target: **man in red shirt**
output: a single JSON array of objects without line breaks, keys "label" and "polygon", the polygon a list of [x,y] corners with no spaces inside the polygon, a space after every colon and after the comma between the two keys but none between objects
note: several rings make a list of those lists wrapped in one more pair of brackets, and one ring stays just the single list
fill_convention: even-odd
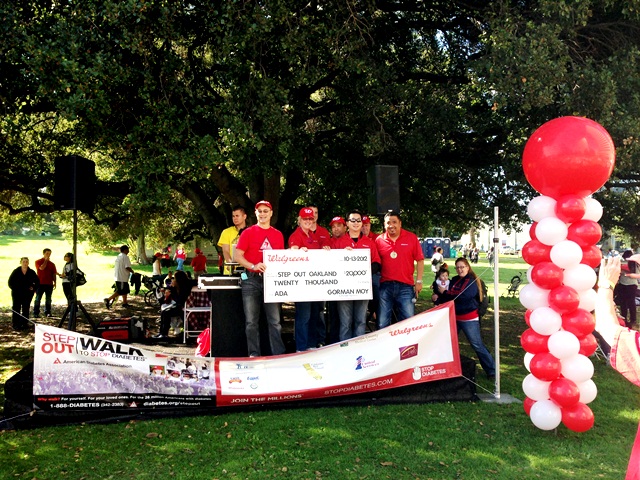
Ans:
[{"label": "man in red shirt", "polygon": [[50,262],[51,250],[52,249],[46,248],[43,251],[43,258],[36,260],[35,265],[37,274],[40,282],[35,298],[34,305],[34,317],[38,317],[40,314],[40,307],[43,294],[45,295],[45,313],[46,317],[51,317],[51,305],[52,291],[56,288],[57,280],[57,270],[54,263]]},{"label": "man in red shirt", "polygon": [[370,216],[364,215],[362,217],[362,233],[366,236],[375,241],[375,240],[378,236],[379,235],[371,231],[371,221],[369,217]]},{"label": "man in red shirt", "polygon": [[[413,316],[415,312],[414,303],[423,286],[424,257],[421,245],[416,235],[402,228],[402,221],[399,212],[388,212],[384,218],[385,232],[376,238],[376,244],[381,260],[381,276],[378,320],[379,328],[384,328],[390,324],[392,311],[396,311],[397,320],[400,321]],[[414,282],[414,269],[416,273],[416,278]]]},{"label": "man in red shirt", "polygon": [[280,303],[264,303],[263,282],[263,273],[266,269],[263,259],[263,251],[284,249],[284,238],[282,233],[270,225],[273,212],[272,205],[267,200],[260,200],[254,208],[258,223],[244,230],[239,239],[234,254],[234,260],[246,269],[245,273],[242,278],[242,287],[243,307],[245,315],[245,328],[249,357],[261,356],[259,324],[261,308],[264,308],[269,328],[269,337],[272,355],[277,355],[285,353],[285,347],[281,337],[280,312]]},{"label": "man in red shirt", "polygon": [[200,248],[196,248],[195,251],[196,256],[192,260],[190,266],[192,267],[195,279],[197,280],[199,276],[207,273],[207,259]]},{"label": "man in red shirt", "polygon": [[[326,338],[326,328],[323,316],[321,313],[324,307],[324,302],[295,302],[295,339],[297,352],[324,345]],[[317,215],[311,207],[305,207],[299,211],[299,227],[289,236],[288,245],[291,249],[300,249],[305,251],[311,249],[330,249],[331,240],[326,229],[317,226],[316,221]]]}]

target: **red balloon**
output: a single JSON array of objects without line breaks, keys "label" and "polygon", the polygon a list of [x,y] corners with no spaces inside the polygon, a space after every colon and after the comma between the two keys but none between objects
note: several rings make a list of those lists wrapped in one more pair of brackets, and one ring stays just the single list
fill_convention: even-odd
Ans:
[{"label": "red balloon", "polygon": [[555,213],[558,218],[566,223],[572,223],[582,219],[585,213],[586,205],[583,198],[575,195],[566,195],[557,200],[555,207]]},{"label": "red balloon", "polygon": [[591,220],[579,220],[569,226],[568,229],[567,239],[573,241],[583,248],[597,244],[600,240],[602,236],[602,230],[599,224]]},{"label": "red balloon", "polygon": [[524,350],[529,353],[535,354],[544,352],[548,352],[548,342],[549,336],[544,336],[537,333],[533,329],[529,328],[522,333],[521,340],[521,344]]},{"label": "red balloon", "polygon": [[530,327],[530,318],[533,311],[532,309],[527,309],[525,313],[525,314],[524,318],[527,325],[528,326]]},{"label": "red balloon", "polygon": [[551,260],[550,255],[551,247],[543,244],[537,240],[531,240],[525,244],[522,249],[522,256],[526,263],[531,265],[535,265],[541,262],[550,262]]},{"label": "red balloon", "polygon": [[563,285],[554,289],[549,292],[549,306],[561,314],[570,312],[578,308],[580,300],[578,292],[571,287]]},{"label": "red balloon", "polygon": [[569,429],[576,432],[583,432],[588,430],[594,425],[594,417],[593,413],[589,407],[583,403],[578,402],[574,405],[562,408],[562,423]]},{"label": "red balloon", "polygon": [[533,266],[531,273],[531,280],[539,287],[546,290],[551,290],[562,285],[563,279],[563,269],[552,262],[540,262]]},{"label": "red balloon", "polygon": [[528,397],[525,397],[523,404],[524,410],[527,415],[530,415],[530,411],[532,406],[537,402]]},{"label": "red balloon", "polygon": [[567,331],[574,334],[576,337],[580,338],[592,333],[595,327],[595,320],[593,315],[589,312],[581,308],[578,308],[570,312],[562,314],[562,328]]},{"label": "red balloon", "polygon": [[557,200],[566,195],[573,194],[583,198],[593,193],[603,186],[612,173],[615,162],[615,147],[609,134],[601,125],[588,118],[568,116],[554,119],[544,124],[536,130],[526,143],[523,155],[523,168],[526,178],[533,188],[543,195],[549,196]]},{"label": "red balloon", "polygon": [[579,338],[580,346],[579,354],[589,357],[597,350],[598,344],[596,339],[594,335],[591,333]]},{"label": "red balloon", "polygon": [[559,378],[552,381],[549,387],[549,397],[563,408],[572,406],[578,403],[580,398],[580,391],[575,382],[566,378]]},{"label": "red balloon", "polygon": [[529,234],[531,240],[537,240],[537,238],[535,234],[535,232],[538,222],[534,222],[530,227]]},{"label": "red balloon", "polygon": [[548,352],[542,352],[534,355],[529,366],[531,373],[537,378],[544,381],[552,381],[556,379],[560,376],[562,368],[561,361],[550,353]]},{"label": "red balloon", "polygon": [[582,248],[583,252],[583,256],[581,262],[583,264],[585,264],[593,268],[596,268],[600,266],[602,258],[602,253],[599,247],[595,245],[590,245]]}]

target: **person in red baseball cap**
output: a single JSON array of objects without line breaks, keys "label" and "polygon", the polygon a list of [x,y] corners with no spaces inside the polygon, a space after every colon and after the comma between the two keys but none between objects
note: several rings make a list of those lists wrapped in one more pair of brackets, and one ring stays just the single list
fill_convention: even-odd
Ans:
[{"label": "person in red baseball cap", "polygon": [[207,259],[206,257],[200,248],[196,248],[195,251],[196,256],[192,260],[190,264],[193,270],[195,280],[197,280],[199,276],[207,273]]},{"label": "person in red baseball cap", "polygon": [[379,235],[371,231],[371,221],[369,216],[363,214],[362,219],[362,233],[366,236],[375,241],[375,240],[378,236]]},{"label": "person in red baseball cap", "polygon": [[332,234],[332,249],[337,239],[343,236],[346,232],[347,228],[346,223],[343,217],[339,216],[334,216],[329,224]]},{"label": "person in red baseball cap", "polygon": [[245,267],[246,280],[243,276],[242,287],[243,306],[245,317],[245,330],[247,341],[248,353],[250,357],[261,356],[259,321],[261,309],[264,309],[268,324],[268,334],[272,354],[277,355],[285,353],[285,348],[281,335],[280,312],[280,303],[264,303],[263,282],[263,274],[267,267],[263,261],[263,251],[268,250],[279,250],[284,249],[284,238],[282,233],[270,225],[273,214],[272,204],[264,199],[256,203],[255,213],[258,223],[245,229],[240,236],[234,254],[234,259],[240,266]]},{"label": "person in red baseball cap", "polygon": [[[295,326],[294,333],[297,351],[305,351],[325,343],[326,329],[321,313],[324,307],[324,302],[295,302]],[[318,229],[316,223],[316,215],[312,207],[304,207],[299,212],[299,226],[291,235],[288,240],[288,246],[292,249],[300,249],[305,251],[311,249],[330,249],[331,240],[325,228],[326,235],[318,233]],[[313,226],[317,227],[314,232]]]}]

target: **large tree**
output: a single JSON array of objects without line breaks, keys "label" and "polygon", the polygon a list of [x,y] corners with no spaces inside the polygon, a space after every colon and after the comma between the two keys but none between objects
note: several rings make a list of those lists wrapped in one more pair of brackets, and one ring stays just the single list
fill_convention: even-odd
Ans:
[{"label": "large tree", "polygon": [[568,113],[591,117],[609,129],[619,149],[617,176],[629,190],[637,172],[638,102],[636,85],[640,22],[628,1],[536,2],[481,1],[387,1],[301,2],[294,0],[212,2],[208,1],[115,0],[53,1],[15,0],[0,8],[0,28],[7,51],[0,61],[0,98],[3,108],[0,151],[0,204],[9,212],[52,212],[52,159],[61,154],[78,153],[96,161],[98,205],[92,216],[96,223],[138,225],[145,216],[176,212],[184,219],[174,233],[181,239],[200,231],[214,239],[228,222],[229,205],[241,204],[251,211],[254,202],[265,197],[276,205],[277,225],[285,231],[293,225],[297,208],[308,201],[318,205],[325,219],[353,207],[367,208],[366,170],[374,164],[399,165],[402,206],[412,227],[427,234],[433,226],[460,231],[491,217],[495,204],[511,222],[523,218],[525,201],[534,194],[523,180],[520,157],[525,140],[543,122]]}]

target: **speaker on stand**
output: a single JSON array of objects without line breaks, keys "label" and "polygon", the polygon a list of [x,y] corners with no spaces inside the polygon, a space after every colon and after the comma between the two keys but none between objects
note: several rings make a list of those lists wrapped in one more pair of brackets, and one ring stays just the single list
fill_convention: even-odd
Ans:
[{"label": "speaker on stand", "polygon": [[387,165],[375,165],[367,170],[368,202],[368,209],[371,214],[383,215],[390,211],[400,211],[399,180],[398,167]]},{"label": "speaker on stand", "polygon": [[60,328],[68,317],[67,328],[72,331],[76,330],[78,308],[82,311],[94,334],[98,335],[97,327],[81,302],[77,300],[76,290],[77,266],[78,262],[77,251],[77,210],[87,213],[92,213],[95,203],[95,162],[76,155],[59,157],[55,159],[54,187],[54,207],[58,210],[73,210],[73,261],[74,269],[72,283],[72,297],[66,310],[58,326]]}]

